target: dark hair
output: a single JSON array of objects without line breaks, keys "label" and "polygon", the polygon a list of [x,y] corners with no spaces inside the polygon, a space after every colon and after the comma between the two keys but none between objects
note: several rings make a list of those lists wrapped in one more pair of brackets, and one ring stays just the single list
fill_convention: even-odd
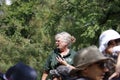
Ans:
[{"label": "dark hair", "polygon": [[36,80],[37,78],[37,72],[31,67],[21,62],[20,62],[15,65],[9,68],[7,72],[5,74],[8,79],[15,80]]},{"label": "dark hair", "polygon": [[118,45],[120,45],[120,38],[116,39],[115,38],[115,43]]},{"label": "dark hair", "polygon": [[108,46],[116,44],[116,45],[120,45],[120,38],[113,40],[111,40],[108,42]]}]

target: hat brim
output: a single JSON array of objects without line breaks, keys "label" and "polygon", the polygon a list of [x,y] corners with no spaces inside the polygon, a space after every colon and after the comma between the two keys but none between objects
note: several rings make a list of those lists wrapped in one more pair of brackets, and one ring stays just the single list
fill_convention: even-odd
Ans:
[{"label": "hat brim", "polygon": [[83,70],[84,68],[85,67],[86,67],[91,64],[101,61],[106,61],[110,59],[109,57],[100,57],[91,61],[88,61],[88,62],[84,64],[80,64],[74,67],[79,68],[79,70]]},{"label": "hat brim", "polygon": [[77,73],[78,72],[83,70],[88,67],[88,66],[97,62],[105,62],[109,60],[111,60],[111,58],[105,57],[101,58],[100,60],[94,61],[90,63],[85,64],[76,66],[74,70],[73,68],[70,72],[70,75],[76,75]]}]

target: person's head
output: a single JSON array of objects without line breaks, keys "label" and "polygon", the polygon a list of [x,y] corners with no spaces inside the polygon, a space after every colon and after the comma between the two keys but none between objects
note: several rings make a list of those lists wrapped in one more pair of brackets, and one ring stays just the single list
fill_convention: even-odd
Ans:
[{"label": "person's head", "polygon": [[12,67],[8,69],[8,70],[5,74],[5,75],[7,79],[8,80],[37,80],[37,72],[31,67],[21,62],[18,63]]},{"label": "person's head", "polygon": [[75,67],[75,69],[74,69],[69,73],[74,74],[80,74],[77,76],[81,76],[79,75],[90,78],[92,80],[102,80],[106,71],[108,71],[108,70],[105,66],[105,62],[110,58],[105,57],[99,50],[96,46],[89,46],[91,47],[84,48],[78,51],[78,52],[75,56],[73,60],[73,63]]},{"label": "person's head", "polygon": [[63,78],[69,80],[66,78],[69,78],[69,73],[71,70],[71,68],[67,66],[63,65],[61,65],[56,68],[57,69],[50,70],[50,74],[54,76],[54,78],[59,78],[57,79],[62,80]]},{"label": "person's head", "polygon": [[56,44],[57,48],[61,48],[60,49],[65,47],[69,47],[72,43],[74,43],[76,39],[68,33],[66,32],[61,32],[55,35]]},{"label": "person's head", "polygon": [[116,46],[120,43],[120,34],[114,30],[110,29],[111,30],[107,30],[103,32],[102,32],[99,38],[99,49],[102,53],[103,52],[108,48],[110,48]]}]

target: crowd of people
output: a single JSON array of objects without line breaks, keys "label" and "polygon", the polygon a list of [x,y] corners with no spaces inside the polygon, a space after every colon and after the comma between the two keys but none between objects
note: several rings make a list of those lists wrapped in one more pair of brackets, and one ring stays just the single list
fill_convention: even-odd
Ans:
[{"label": "crowd of people", "polygon": [[[77,51],[73,51],[75,50],[71,49],[71,45],[76,41],[75,37],[70,34],[67,32],[61,32],[56,34],[55,36],[55,40],[56,48],[52,51],[51,52],[47,59],[45,64],[44,67],[43,73],[41,77],[41,80],[120,80],[120,54],[120,34],[116,31],[112,29],[104,31],[103,31],[99,37],[99,47],[92,45],[81,49]],[[0,76],[1,80],[37,80],[37,72],[31,67],[21,62],[20,62],[15,65],[9,68],[6,72],[7,73],[0,73]]]},{"label": "crowd of people", "polygon": [[49,56],[46,61],[46,63],[44,67],[44,71],[41,80],[120,80],[120,54],[119,56],[120,50],[120,34],[116,31],[112,29],[104,31],[103,31],[99,37],[99,47],[92,45],[79,50],[80,51],[75,51],[70,48],[72,47],[70,47],[73,42],[75,42],[75,38],[68,33],[66,32],[62,32],[55,35],[56,45],[56,47]]}]

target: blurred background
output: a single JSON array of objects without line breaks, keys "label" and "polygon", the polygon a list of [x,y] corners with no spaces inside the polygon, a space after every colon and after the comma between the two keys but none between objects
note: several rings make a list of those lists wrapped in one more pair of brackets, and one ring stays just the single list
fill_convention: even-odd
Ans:
[{"label": "blurred background", "polygon": [[54,35],[59,32],[64,31],[66,31],[73,35],[76,39],[76,43],[73,44],[71,48],[72,48],[77,51],[78,50],[84,47],[91,45],[97,45],[98,47],[98,38],[102,31],[109,29],[113,29],[119,32],[120,32],[120,0],[0,0],[0,72],[6,72],[7,69],[11,66],[21,61],[33,67],[37,71],[38,75],[38,80],[40,80],[43,69],[44,64],[47,57],[54,48],[55,48],[54,43]]}]

